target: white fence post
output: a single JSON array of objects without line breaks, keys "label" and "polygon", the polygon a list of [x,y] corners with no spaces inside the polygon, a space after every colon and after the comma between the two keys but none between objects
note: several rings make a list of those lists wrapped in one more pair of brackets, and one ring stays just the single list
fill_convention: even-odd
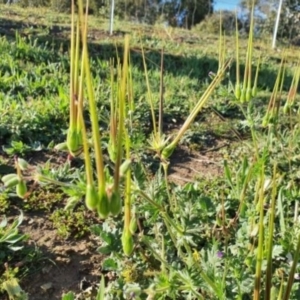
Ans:
[{"label": "white fence post", "polygon": [[282,7],[283,0],[281,0],[279,1],[279,5],[278,7],[276,20],[273,34],[272,48],[274,49],[276,45],[276,41],[278,29],[280,17],[280,15]]}]

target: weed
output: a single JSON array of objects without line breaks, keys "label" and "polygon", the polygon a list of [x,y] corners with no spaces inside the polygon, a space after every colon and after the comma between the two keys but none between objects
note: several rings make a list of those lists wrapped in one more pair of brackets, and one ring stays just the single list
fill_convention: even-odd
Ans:
[{"label": "weed", "polygon": [[58,234],[61,238],[66,239],[71,237],[77,239],[84,237],[89,231],[89,226],[92,220],[88,216],[83,207],[79,207],[77,211],[73,211],[61,209],[56,210],[51,214],[50,219],[52,221],[54,228],[56,228]]}]

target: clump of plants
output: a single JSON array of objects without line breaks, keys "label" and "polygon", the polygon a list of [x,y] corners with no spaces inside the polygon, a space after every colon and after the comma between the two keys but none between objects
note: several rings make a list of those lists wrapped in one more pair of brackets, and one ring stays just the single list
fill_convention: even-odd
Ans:
[{"label": "clump of plants", "polygon": [[[300,291],[297,279],[300,271],[298,263],[300,250],[298,190],[297,186],[299,158],[295,153],[299,150],[297,142],[299,136],[298,113],[296,100],[299,80],[299,63],[293,66],[293,78],[287,95],[284,94],[283,81],[289,67],[283,56],[265,114],[254,102],[260,97],[257,84],[260,71],[260,59],[253,72],[254,30],[254,9],[251,10],[251,21],[243,75],[241,71],[238,23],[236,19],[236,83],[231,83],[226,73],[233,58],[226,59],[225,37],[220,23],[219,64],[217,71],[209,74],[211,79],[207,84],[201,96],[181,125],[170,136],[163,131],[164,99],[164,50],[161,54],[159,101],[155,100],[150,87],[149,71],[146,62],[147,56],[142,46],[142,62],[151,121],[150,135],[143,151],[150,150],[159,160],[160,167],[155,174],[149,174],[140,158],[143,154],[134,156],[134,126],[132,121],[137,107],[132,93],[135,82],[132,73],[129,36],[125,36],[123,57],[110,62],[109,116],[106,120],[109,133],[104,139],[103,129],[99,124],[99,106],[96,102],[94,79],[91,72],[91,63],[87,43],[88,17],[83,8],[83,3],[79,0],[77,19],[72,1],[72,18],[70,68],[70,93],[69,97],[70,121],[65,143],[56,147],[57,151],[65,148],[71,156],[82,154],[84,159],[84,168],[76,171],[74,176],[65,180],[37,169],[35,174],[27,175],[26,161],[15,159],[16,174],[7,175],[1,179],[7,188],[14,188],[21,198],[26,198],[26,180],[33,180],[40,184],[52,184],[60,187],[69,197],[65,209],[53,212],[52,219],[62,235],[69,236],[72,231],[87,232],[87,214],[75,208],[82,201],[90,213],[102,220],[97,224],[93,224],[89,230],[99,239],[98,252],[105,256],[102,263],[102,272],[112,272],[118,279],[105,284],[102,276],[100,299],[215,299],[298,299]],[[224,153],[224,178],[195,181],[182,186],[175,185],[168,177],[168,167],[173,153],[198,115],[205,106],[210,106],[209,99],[221,90],[225,98],[234,103],[243,114],[245,127],[250,131],[253,140],[242,145],[233,160]],[[70,291],[62,299],[73,299],[74,295]],[[225,78],[229,88],[219,87]],[[283,116],[288,117],[289,124],[281,123]],[[85,117],[84,111],[89,112],[89,118]]]},{"label": "clump of plants", "polygon": [[9,265],[8,258],[12,256],[11,253],[19,251],[23,248],[22,242],[23,242],[27,239],[27,235],[23,234],[19,232],[19,227],[23,220],[23,214],[22,211],[17,219],[15,219],[10,226],[7,219],[4,215],[0,223],[0,256],[1,268],[3,272],[1,276],[0,285],[0,292],[6,291],[10,298],[11,299],[17,299],[24,300],[28,299],[27,295],[21,288],[19,284],[17,279],[17,275],[18,269],[11,269]]}]

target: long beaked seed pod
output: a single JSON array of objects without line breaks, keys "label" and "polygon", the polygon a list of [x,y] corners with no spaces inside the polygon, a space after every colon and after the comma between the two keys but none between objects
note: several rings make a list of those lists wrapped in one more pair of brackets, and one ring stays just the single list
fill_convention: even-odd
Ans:
[{"label": "long beaked seed pod", "polygon": [[120,195],[119,191],[113,191],[110,198],[109,207],[110,212],[113,216],[117,216],[121,211],[122,207],[122,204]]},{"label": "long beaked seed pod", "polygon": [[242,88],[241,92],[240,101],[242,103],[244,103],[246,100],[246,89]]},{"label": "long beaked seed pod", "polygon": [[132,163],[132,160],[130,159],[126,159],[121,165],[119,169],[120,177],[124,177],[127,172],[130,168]]},{"label": "long beaked seed pod", "polygon": [[175,149],[175,145],[174,147],[171,143],[170,145],[166,146],[163,150],[161,154],[162,159],[166,160],[171,156]]},{"label": "long beaked seed pod", "polygon": [[136,234],[135,233],[137,229],[137,220],[135,216],[132,216],[131,220],[130,221],[129,229],[132,234]]},{"label": "long beaked seed pod", "polygon": [[22,171],[23,171],[27,170],[29,166],[28,162],[21,158],[18,158],[17,161],[18,165]]},{"label": "long beaked seed pod", "polygon": [[241,94],[241,89],[240,85],[236,84],[235,88],[235,92],[234,92],[236,99],[236,100],[240,100]]},{"label": "long beaked seed pod", "polygon": [[23,198],[24,198],[24,197],[27,192],[27,186],[25,180],[21,179],[17,185],[16,186],[16,193],[18,197]]},{"label": "long beaked seed pod", "polygon": [[109,206],[109,200],[106,192],[104,191],[103,193],[101,192],[98,193],[98,197],[99,197],[97,209],[100,217],[102,218],[106,218],[109,214],[110,211]]},{"label": "long beaked seed pod", "polygon": [[3,182],[5,187],[8,188],[16,186],[19,182],[20,180],[19,176],[16,174],[9,174],[4,176],[3,175],[2,180]]},{"label": "long beaked seed pod", "polygon": [[87,208],[91,210],[95,210],[97,207],[99,203],[99,199],[97,190],[93,184],[89,184],[88,186],[87,184],[86,192],[85,201]]},{"label": "long beaked seed pod", "polygon": [[252,97],[256,97],[257,95],[257,87],[255,86],[254,85],[251,92],[252,96]]},{"label": "long beaked seed pod", "polygon": [[122,242],[123,250],[125,255],[130,256],[133,251],[134,247],[134,242],[133,237],[129,229],[130,228],[124,228],[122,236]]},{"label": "long beaked seed pod", "polygon": [[55,144],[54,150],[59,151],[61,151],[68,150],[68,146],[66,142],[62,142],[64,143],[60,143],[56,145]]},{"label": "long beaked seed pod", "polygon": [[251,87],[248,87],[246,91],[246,101],[249,102],[251,100],[252,96],[252,92]]},{"label": "long beaked seed pod", "polygon": [[79,147],[80,147],[79,143],[78,134],[76,129],[69,128],[68,130],[67,137],[67,146],[70,153],[75,156],[76,152],[77,152]]},{"label": "long beaked seed pod", "polygon": [[4,184],[12,179],[16,178],[19,179],[18,175],[16,173],[12,173],[10,174],[4,175],[1,179]]}]

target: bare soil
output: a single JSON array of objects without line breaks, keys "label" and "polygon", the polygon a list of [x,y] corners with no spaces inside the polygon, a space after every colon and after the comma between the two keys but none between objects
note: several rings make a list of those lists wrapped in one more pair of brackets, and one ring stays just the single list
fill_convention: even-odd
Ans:
[{"label": "bare soil", "polygon": [[[29,239],[26,243],[25,247],[33,249],[39,252],[41,258],[31,264],[26,261],[15,261],[11,263],[10,267],[28,267],[28,273],[20,282],[21,287],[28,293],[30,300],[52,300],[61,299],[62,294],[69,291],[73,291],[78,295],[78,299],[86,299],[88,293],[96,291],[101,273],[101,262],[103,258],[96,250],[100,245],[101,241],[88,234],[80,239],[62,239],[57,233],[57,231],[49,217],[51,212],[38,210],[40,211],[24,212],[24,220],[20,228],[22,232],[29,235]],[[224,141],[214,148],[199,152],[192,152],[182,147],[175,151],[171,159],[169,173],[170,180],[182,185],[192,181],[197,177],[211,178],[221,175],[222,171],[221,164],[222,156],[218,150],[227,145]],[[66,156],[48,152],[38,152],[32,156],[27,158],[32,167],[42,164],[49,160],[53,166],[57,166],[66,160]],[[104,274],[108,281],[111,274]],[[6,296],[2,295],[1,299],[9,300]],[[96,218],[94,222],[100,222]],[[15,209],[14,215],[18,214]],[[12,165],[12,160],[10,160],[10,165]],[[63,206],[64,199],[61,200]],[[8,217],[12,218],[11,213]]]},{"label": "bare soil", "polygon": [[[37,215],[35,214],[27,214],[26,218],[21,228],[23,232],[29,234],[30,238],[27,246],[36,247],[42,254],[43,259],[42,263],[37,266],[36,270],[27,276],[22,283],[22,287],[29,295],[29,299],[34,300],[39,300],[43,299],[48,300],[61,299],[63,292],[73,291],[79,294],[84,290],[98,283],[100,276],[101,255],[97,253],[98,241],[94,240],[89,236],[79,240],[62,240],[57,234],[51,223],[47,218],[46,214]],[[82,288],[82,282],[87,282],[86,286]]]}]

